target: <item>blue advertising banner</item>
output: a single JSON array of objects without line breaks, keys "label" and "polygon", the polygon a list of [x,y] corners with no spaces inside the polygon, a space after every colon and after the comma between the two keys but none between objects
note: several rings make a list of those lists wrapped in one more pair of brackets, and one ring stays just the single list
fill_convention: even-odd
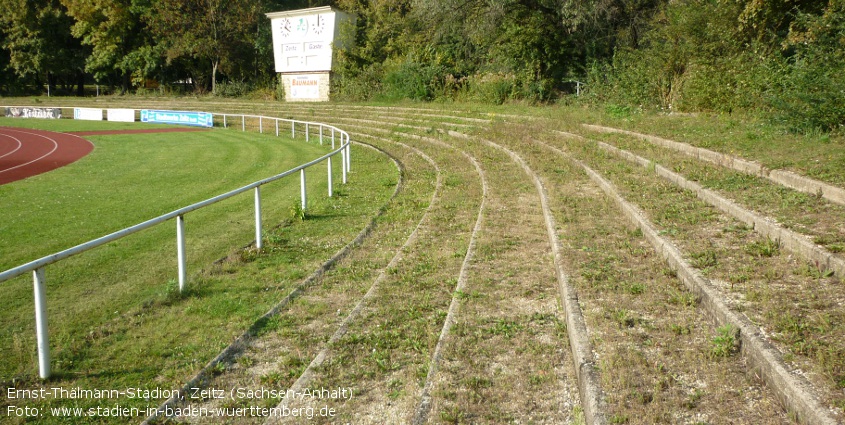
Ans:
[{"label": "blue advertising banner", "polygon": [[213,114],[204,112],[171,111],[161,110],[140,110],[141,122],[186,125],[206,127],[213,127]]}]

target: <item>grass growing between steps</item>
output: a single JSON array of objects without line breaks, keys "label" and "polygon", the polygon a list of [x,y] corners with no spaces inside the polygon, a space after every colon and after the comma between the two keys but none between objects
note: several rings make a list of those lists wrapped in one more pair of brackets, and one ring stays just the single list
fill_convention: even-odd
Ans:
[{"label": "grass growing between steps", "polygon": [[842,408],[845,403],[843,392],[845,372],[845,328],[841,306],[845,299],[845,291],[839,279],[785,252],[776,243],[757,234],[740,222],[725,215],[696,198],[694,194],[684,191],[637,165],[633,165],[597,148],[593,143],[570,139],[566,141],[569,148],[617,185],[623,196],[640,207],[665,237],[669,238],[688,256],[687,260],[713,282],[734,309],[744,313],[764,330],[789,361],[805,371],[824,397],[826,404]]}]

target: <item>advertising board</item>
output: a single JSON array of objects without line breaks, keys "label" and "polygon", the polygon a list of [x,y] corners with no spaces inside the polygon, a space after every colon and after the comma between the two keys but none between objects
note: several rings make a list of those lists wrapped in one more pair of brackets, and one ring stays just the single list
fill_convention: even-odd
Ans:
[{"label": "advertising board", "polygon": [[293,76],[291,80],[291,91],[290,95],[291,99],[318,99],[320,95],[319,90],[320,81],[318,76],[314,75],[303,75],[299,76]]},{"label": "advertising board", "polygon": [[107,109],[107,120],[114,122],[135,122],[135,109]]},{"label": "advertising board", "polygon": [[101,121],[103,118],[103,109],[87,108],[74,108],[74,120],[82,120]]},{"label": "advertising board", "polygon": [[44,108],[22,107],[7,107],[5,110],[5,116],[15,118],[30,118],[53,119],[60,119],[62,116],[61,108]]},{"label": "advertising board", "polygon": [[149,123],[173,124],[206,127],[213,127],[213,114],[205,112],[171,111],[165,110],[141,110],[141,122]]}]

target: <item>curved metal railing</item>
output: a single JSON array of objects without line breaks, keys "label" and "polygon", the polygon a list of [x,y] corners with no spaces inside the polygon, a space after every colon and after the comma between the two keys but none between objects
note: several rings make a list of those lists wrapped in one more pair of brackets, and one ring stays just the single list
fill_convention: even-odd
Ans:
[{"label": "curved metal railing", "polygon": [[[183,291],[187,280],[184,215],[232,197],[250,191],[254,191],[256,248],[262,248],[261,186],[284,178],[299,172],[301,204],[303,210],[307,209],[307,198],[305,170],[323,162],[327,163],[328,174],[327,189],[329,198],[333,196],[332,158],[341,154],[342,166],[342,183],[346,185],[350,164],[350,139],[348,133],[334,126],[321,123],[253,115],[235,114],[214,114],[223,117],[223,127],[229,127],[227,117],[240,117],[241,131],[246,131],[246,118],[259,119],[259,133],[264,133],[264,121],[275,123],[275,134],[279,136],[279,124],[283,122],[290,123],[292,136],[296,136],[296,126],[304,127],[306,142],[310,141],[309,129],[318,128],[320,144],[324,144],[325,131],[330,129],[332,149],[328,154],[279,174],[260,180],[239,188],[181,208],[140,223],[61,251],[51,254],[0,273],[0,283],[29,272],[33,273],[35,300],[35,312],[40,378],[45,379],[51,376],[49,338],[46,309],[45,284],[45,267],[51,264],[171,220],[176,218],[177,257],[179,290]],[[336,135],[339,135],[339,147],[336,148]]]}]

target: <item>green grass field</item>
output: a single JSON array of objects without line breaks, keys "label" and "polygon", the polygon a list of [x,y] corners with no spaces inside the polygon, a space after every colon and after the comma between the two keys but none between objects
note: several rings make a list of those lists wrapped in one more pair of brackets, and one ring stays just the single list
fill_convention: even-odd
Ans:
[{"label": "green grass field", "polygon": [[[316,145],[237,131],[217,129],[209,132],[87,136],[95,145],[95,150],[89,155],[66,167],[0,187],[3,205],[0,229],[4,236],[0,244],[0,268],[6,269],[21,263],[58,251],[281,172],[326,153],[326,149]],[[19,120],[1,119],[0,125],[23,125],[58,131],[79,131],[83,129],[150,128],[143,124],[126,124],[88,123],[66,120],[51,122],[40,120]],[[280,206],[268,203],[267,208],[278,214]]]},{"label": "green grass field", "polygon": [[[305,221],[292,216],[299,199],[299,174],[262,187],[265,251],[240,250],[254,239],[252,191],[186,215],[189,287],[183,295],[176,289],[175,224],[171,221],[79,255],[46,268],[48,311],[53,373],[49,386],[96,388],[124,388],[128,386],[174,388],[256,320],[318,266],[359,232],[390,195],[397,180],[395,166],[379,152],[358,148],[355,164],[374,172],[355,175],[345,187],[341,185],[340,157],[333,162],[335,197],[327,198],[325,163],[307,170],[309,202]],[[231,129],[216,129],[206,132],[87,136],[96,146],[91,154],[69,166],[0,187],[0,267],[4,270],[282,172],[327,153],[330,148],[298,138],[268,136]],[[0,346],[4,359],[0,368],[0,383],[21,388],[38,387],[31,276],[25,275],[2,283],[4,291],[0,301]],[[0,126],[13,125],[60,131],[124,128],[149,128],[149,125],[0,119]],[[262,270],[269,267],[273,272],[258,278],[253,272],[233,275],[226,270],[247,264]]]}]

